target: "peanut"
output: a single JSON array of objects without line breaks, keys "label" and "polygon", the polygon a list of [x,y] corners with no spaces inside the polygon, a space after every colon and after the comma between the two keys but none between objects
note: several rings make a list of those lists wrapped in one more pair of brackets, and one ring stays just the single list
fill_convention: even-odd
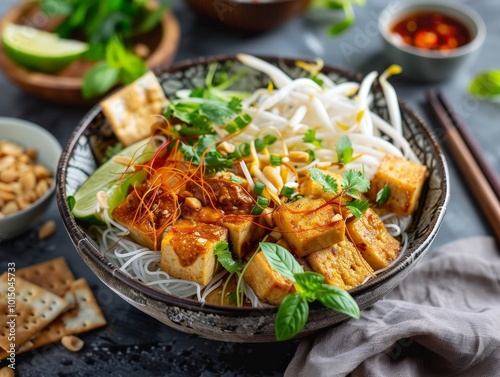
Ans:
[{"label": "peanut", "polygon": [[309,160],[309,155],[307,152],[299,151],[291,151],[289,154],[290,161],[300,163],[307,163]]},{"label": "peanut", "polygon": [[76,352],[80,351],[83,347],[84,345],[84,341],[77,337],[72,335],[62,336],[61,342],[64,347],[71,351]]},{"label": "peanut", "polygon": [[47,238],[54,234],[56,230],[56,224],[54,220],[48,220],[41,226],[38,232],[38,239],[42,240]]},{"label": "peanut", "polygon": [[0,369],[0,377],[15,377],[15,374],[14,369],[11,368],[7,366],[4,366],[4,367]]},{"label": "peanut", "polygon": [[201,201],[194,197],[189,197],[185,199],[185,204],[190,208],[194,209],[198,209],[202,207]]},{"label": "peanut", "polygon": [[278,191],[279,192],[280,192],[284,185],[283,180],[280,175],[274,167],[269,166],[265,166],[262,171],[264,175]]},{"label": "peanut", "polygon": [[29,206],[47,192],[52,184],[53,179],[51,173],[44,165],[34,163],[38,153],[35,148],[28,148],[25,150],[20,146],[12,142],[0,140],[0,209],[1,217],[5,217]]}]

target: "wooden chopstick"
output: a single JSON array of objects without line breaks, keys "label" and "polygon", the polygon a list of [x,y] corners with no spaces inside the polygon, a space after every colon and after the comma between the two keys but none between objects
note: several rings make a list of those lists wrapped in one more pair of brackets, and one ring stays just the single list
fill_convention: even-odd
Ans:
[{"label": "wooden chopstick", "polygon": [[498,200],[500,200],[500,177],[486,159],[479,145],[468,129],[463,123],[461,119],[445,97],[440,91],[437,91],[436,96],[445,110],[448,114],[456,129],[457,129],[465,143],[475,159],[496,195]]},{"label": "wooden chopstick", "polygon": [[449,114],[438,99],[435,93],[429,92],[427,96],[428,103],[436,116],[439,124],[444,132],[446,143],[455,161],[464,177],[477,202],[480,206],[492,229],[497,240],[500,242],[500,202],[488,180],[486,178],[481,168],[471,152],[451,118]]}]

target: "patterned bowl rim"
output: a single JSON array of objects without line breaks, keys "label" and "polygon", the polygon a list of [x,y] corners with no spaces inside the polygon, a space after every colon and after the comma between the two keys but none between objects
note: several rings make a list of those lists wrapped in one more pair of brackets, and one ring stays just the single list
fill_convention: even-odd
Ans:
[{"label": "patterned bowl rim", "polygon": [[[119,270],[116,266],[112,265],[104,255],[94,247],[89,236],[78,225],[70,211],[65,190],[68,163],[80,137],[85,133],[87,127],[101,111],[99,103],[87,112],[71,135],[64,147],[58,168],[56,193],[58,206],[64,224],[73,243],[77,249],[88,257],[109,275],[117,279],[117,284],[121,283],[149,298],[165,304],[169,306],[173,305],[187,310],[231,316],[257,316],[255,308],[250,307],[235,308],[235,307],[201,303],[194,299],[177,297],[148,286]],[[436,161],[436,169],[442,178],[441,187],[443,193],[438,203],[440,210],[432,219],[430,231],[418,246],[397,262],[394,266],[380,274],[374,279],[348,292],[355,298],[361,297],[377,287],[385,283],[406,268],[413,269],[415,262],[420,260],[435,238],[443,220],[449,198],[449,177],[446,159],[435,137],[420,116],[398,97],[402,114],[407,114],[414,120],[432,148]],[[205,65],[216,62],[236,61],[236,55],[215,55],[181,61],[167,68],[158,68],[153,71],[159,77],[166,74],[182,71],[194,66]],[[363,77],[360,73],[356,73],[326,64],[321,72],[337,74],[349,80],[360,82]],[[299,60],[313,62],[309,59],[263,55],[253,55],[272,63],[290,65]],[[315,302],[311,307],[311,311],[315,308],[324,308]],[[272,313],[277,312],[277,306],[267,310]],[[380,91],[378,84],[374,84],[372,90]]]}]

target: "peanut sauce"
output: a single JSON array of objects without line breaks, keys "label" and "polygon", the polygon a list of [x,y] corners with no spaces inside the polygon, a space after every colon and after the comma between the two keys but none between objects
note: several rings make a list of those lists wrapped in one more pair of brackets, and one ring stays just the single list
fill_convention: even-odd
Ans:
[{"label": "peanut sauce", "polygon": [[471,36],[470,32],[466,26],[456,19],[437,12],[415,12],[406,16],[394,24],[391,28],[391,32],[400,35],[404,44],[410,45],[421,49],[446,51],[463,46],[471,41]]}]

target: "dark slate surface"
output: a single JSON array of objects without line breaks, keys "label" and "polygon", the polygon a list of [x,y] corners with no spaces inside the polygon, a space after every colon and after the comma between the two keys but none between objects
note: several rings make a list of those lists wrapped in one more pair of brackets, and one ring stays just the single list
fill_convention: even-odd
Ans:
[{"label": "dark slate surface", "polygon": [[[20,237],[0,244],[0,270],[5,271],[8,262],[15,262],[18,268],[64,255],[76,277],[87,278],[109,322],[108,326],[81,336],[85,342],[85,348],[79,353],[71,353],[59,344],[50,346],[18,356],[16,362],[16,377],[59,376],[234,376],[278,376],[282,375],[297,346],[297,341],[274,344],[227,344],[185,334],[169,328],[132,307],[103,285],[82,261],[73,247],[60,219],[57,206],[54,201],[42,220],[55,219],[58,226],[55,236],[40,242],[36,237],[36,228]],[[239,52],[309,58],[320,56],[329,64],[364,73],[375,69],[381,71],[389,64],[381,53],[382,41],[376,30],[376,17],[388,1],[384,0],[369,0],[364,8],[356,9],[357,19],[355,27],[340,38],[332,39],[325,36],[322,22],[314,13],[291,21],[279,28],[266,34],[251,35],[230,31],[199,19],[180,0],[173,0],[173,10],[180,22],[182,35],[176,62],[203,55],[226,54]],[[500,4],[495,0],[484,0],[478,2],[466,1],[483,16],[487,24],[488,36],[477,60],[467,66],[451,81],[434,85],[420,85],[393,79],[398,94],[426,120],[432,125],[433,120],[425,104],[425,90],[439,86],[463,117],[485,151],[490,162],[500,171],[500,153],[497,145],[500,140],[499,105],[477,101],[467,96],[466,87],[472,75],[485,69],[500,68],[498,53],[500,46],[500,24],[495,20],[500,11]],[[63,145],[87,109],[54,105],[29,96],[10,83],[0,73],[0,115],[25,119],[40,124],[52,132]],[[492,234],[453,162],[449,160],[451,183],[451,199],[444,222],[432,248],[461,237]],[[0,15],[15,4],[15,0],[1,0]]]}]

